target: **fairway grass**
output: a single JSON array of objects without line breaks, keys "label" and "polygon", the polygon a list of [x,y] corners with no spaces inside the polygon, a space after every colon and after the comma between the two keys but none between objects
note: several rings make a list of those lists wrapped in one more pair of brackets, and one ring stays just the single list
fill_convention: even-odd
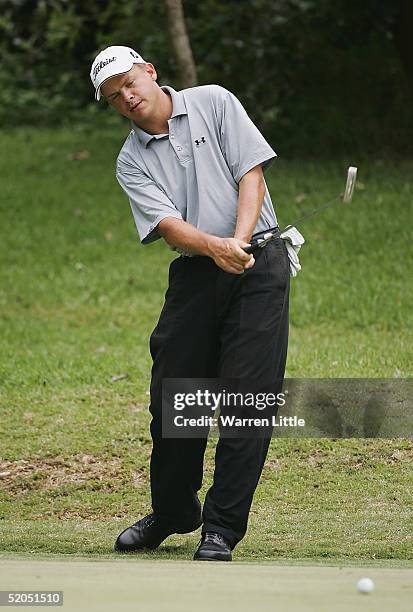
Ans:
[{"label": "fairway grass", "polygon": [[1,588],[11,590],[63,590],[64,609],[71,612],[86,609],[91,612],[95,610],[139,610],[143,612],[175,612],[225,610],[230,607],[241,612],[255,610],[262,612],[281,610],[288,612],[306,611],[311,612],[362,610],[366,612],[385,612],[397,603],[397,611],[410,612],[413,593],[413,569],[400,569],[368,568],[368,576],[375,582],[375,591],[365,596],[356,591],[357,581],[366,574],[366,568],[332,567],[264,564],[156,562],[144,561],[114,562],[73,562],[69,564],[56,562],[0,560]]},{"label": "fairway grass", "polygon": [[[2,176],[1,223],[2,229],[0,307],[1,311],[0,532],[2,554],[88,556],[114,559],[113,542],[118,532],[150,509],[148,470],[151,445],[147,410],[150,367],[148,341],[163,302],[169,262],[176,256],[161,241],[144,248],[139,245],[128,203],[114,178],[114,160],[122,142],[123,130],[74,128],[70,130],[21,130],[0,136],[0,169]],[[343,188],[347,164],[359,165],[359,182],[352,205],[333,208],[301,227],[307,241],[301,252],[302,272],[292,281],[290,342],[287,377],[345,377],[400,378],[413,376],[413,293],[409,263],[412,259],[411,220],[413,162],[379,160],[283,161],[281,154],[266,177],[282,226],[327,200]],[[248,534],[235,551],[235,558],[244,561],[284,559],[335,562],[409,562],[413,559],[411,478],[413,462],[413,440],[299,440],[273,439],[252,510]],[[200,533],[173,537],[154,554],[161,559],[190,560]],[[209,440],[201,499],[211,483],[215,440]]]}]

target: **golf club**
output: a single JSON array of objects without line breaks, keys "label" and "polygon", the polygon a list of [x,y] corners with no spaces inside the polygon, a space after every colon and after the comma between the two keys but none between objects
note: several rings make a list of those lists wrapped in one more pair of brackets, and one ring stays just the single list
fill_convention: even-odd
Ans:
[{"label": "golf club", "polygon": [[257,240],[257,242],[243,250],[247,253],[253,253],[262,248],[271,241],[279,237],[290,228],[295,226],[307,219],[332,206],[336,201],[341,199],[343,203],[348,203],[352,200],[357,174],[357,167],[349,166],[347,174],[347,178],[344,192],[327,203],[319,207],[298,219],[293,223],[288,225],[283,229],[278,229],[263,235],[263,238]]}]

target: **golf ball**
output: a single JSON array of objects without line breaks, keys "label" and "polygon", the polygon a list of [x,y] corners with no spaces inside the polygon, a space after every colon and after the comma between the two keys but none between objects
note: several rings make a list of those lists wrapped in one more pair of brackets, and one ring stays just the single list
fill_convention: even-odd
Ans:
[{"label": "golf ball", "polygon": [[358,581],[357,586],[357,590],[361,593],[366,594],[372,592],[374,589],[374,581],[367,577],[363,577]]}]

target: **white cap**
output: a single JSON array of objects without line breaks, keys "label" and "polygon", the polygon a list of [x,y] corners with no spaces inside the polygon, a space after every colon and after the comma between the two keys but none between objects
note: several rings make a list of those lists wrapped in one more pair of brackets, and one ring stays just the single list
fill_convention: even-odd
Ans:
[{"label": "white cap", "polygon": [[110,46],[99,53],[96,57],[91,67],[90,76],[92,83],[95,88],[95,97],[98,101],[101,96],[100,90],[103,82],[112,77],[118,75],[128,72],[135,63],[147,63],[138,53],[131,48],[124,46]]}]

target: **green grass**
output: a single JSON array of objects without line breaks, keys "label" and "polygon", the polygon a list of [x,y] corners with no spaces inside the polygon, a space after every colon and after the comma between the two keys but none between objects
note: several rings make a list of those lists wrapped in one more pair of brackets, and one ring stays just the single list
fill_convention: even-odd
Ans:
[{"label": "green grass", "polygon": [[[270,561],[264,562],[196,563],[186,560],[133,557],[119,557],[115,560],[84,558],[66,557],[63,562],[52,556],[47,559],[22,559],[15,555],[12,559],[0,559],[0,570],[3,583],[14,590],[49,590],[53,587],[63,591],[63,608],[71,612],[87,607],[91,612],[109,610],[115,607],[124,611],[167,612],[192,612],[196,601],[196,611],[225,610],[231,605],[240,612],[248,612],[253,609],[262,612],[272,612],[275,607],[286,612],[330,612],[332,608],[337,612],[347,612],[354,609],[369,612],[385,612],[397,602],[397,611],[410,612],[413,589],[413,569],[394,563],[389,567],[375,563],[368,568],[361,564],[353,567],[344,562],[335,567],[328,563],[286,562]],[[374,582],[376,588],[369,596],[358,593],[356,587],[358,580],[367,573]]]},{"label": "green grass", "polygon": [[[128,203],[114,178],[114,161],[125,131],[74,127],[72,131],[20,130],[0,136],[0,169],[2,177],[1,310],[0,531],[3,551],[8,554],[21,553],[111,556],[112,541],[118,531],[149,509],[148,461],[150,454],[147,407],[150,366],[148,339],[157,319],[166,287],[168,263],[176,256],[160,242],[144,248],[139,245]],[[322,162],[286,162],[280,157],[266,177],[282,224],[286,224],[341,191],[347,163],[359,165],[359,187],[350,206],[338,205],[302,226],[307,242],[301,253],[302,272],[292,282],[290,347],[286,374],[291,377],[410,377],[413,358],[413,290],[410,278],[413,163],[371,159]],[[413,448],[411,440],[296,440],[274,439],[251,514],[249,533],[237,550],[237,559],[411,560],[413,547],[411,536],[412,499],[410,482]],[[190,558],[197,534],[171,538],[155,557]],[[202,497],[212,479],[214,440],[209,441]]]}]

